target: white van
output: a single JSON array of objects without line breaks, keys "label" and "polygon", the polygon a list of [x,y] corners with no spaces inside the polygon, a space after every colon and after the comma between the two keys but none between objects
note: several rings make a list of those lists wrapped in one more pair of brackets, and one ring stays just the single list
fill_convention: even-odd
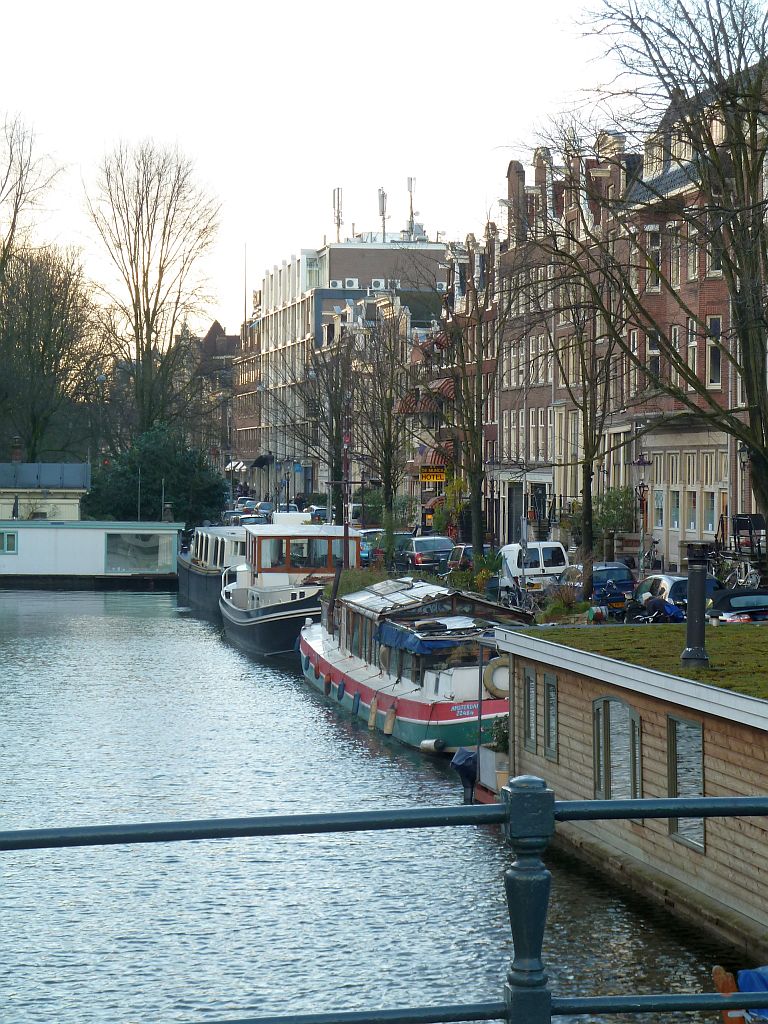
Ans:
[{"label": "white van", "polygon": [[555,577],[561,574],[569,565],[567,552],[560,542],[552,541],[530,541],[525,548],[518,542],[501,547],[502,563],[500,587],[504,588],[506,580],[517,578],[522,587],[524,577],[526,586],[532,589],[541,589]]}]

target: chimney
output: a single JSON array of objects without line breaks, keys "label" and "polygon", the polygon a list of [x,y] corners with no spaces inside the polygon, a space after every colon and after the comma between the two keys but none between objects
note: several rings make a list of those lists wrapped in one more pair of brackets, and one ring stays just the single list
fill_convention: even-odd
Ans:
[{"label": "chimney", "polygon": [[20,436],[14,436],[11,441],[11,462],[17,464],[23,463],[23,448],[22,441]]}]

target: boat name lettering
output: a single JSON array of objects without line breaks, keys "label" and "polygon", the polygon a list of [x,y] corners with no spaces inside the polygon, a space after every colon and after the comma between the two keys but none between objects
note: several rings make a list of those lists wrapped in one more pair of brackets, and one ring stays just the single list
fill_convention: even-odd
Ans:
[{"label": "boat name lettering", "polygon": [[478,711],[478,703],[451,705],[451,712],[459,716],[472,716]]}]

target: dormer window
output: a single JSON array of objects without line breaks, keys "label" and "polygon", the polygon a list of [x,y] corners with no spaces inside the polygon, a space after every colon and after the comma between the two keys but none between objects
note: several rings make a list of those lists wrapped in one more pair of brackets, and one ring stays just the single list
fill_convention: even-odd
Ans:
[{"label": "dormer window", "polygon": [[663,171],[663,149],[662,140],[657,137],[654,137],[646,142],[644,158],[644,179],[652,179],[658,176]]}]

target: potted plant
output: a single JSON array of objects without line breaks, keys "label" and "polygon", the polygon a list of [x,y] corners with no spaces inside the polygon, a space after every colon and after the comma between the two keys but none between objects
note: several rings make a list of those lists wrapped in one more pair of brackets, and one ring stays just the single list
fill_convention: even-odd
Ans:
[{"label": "potted plant", "polygon": [[494,719],[492,730],[492,742],[481,746],[478,753],[478,778],[481,785],[490,790],[497,793],[507,784],[509,777],[509,715],[503,715]]}]

